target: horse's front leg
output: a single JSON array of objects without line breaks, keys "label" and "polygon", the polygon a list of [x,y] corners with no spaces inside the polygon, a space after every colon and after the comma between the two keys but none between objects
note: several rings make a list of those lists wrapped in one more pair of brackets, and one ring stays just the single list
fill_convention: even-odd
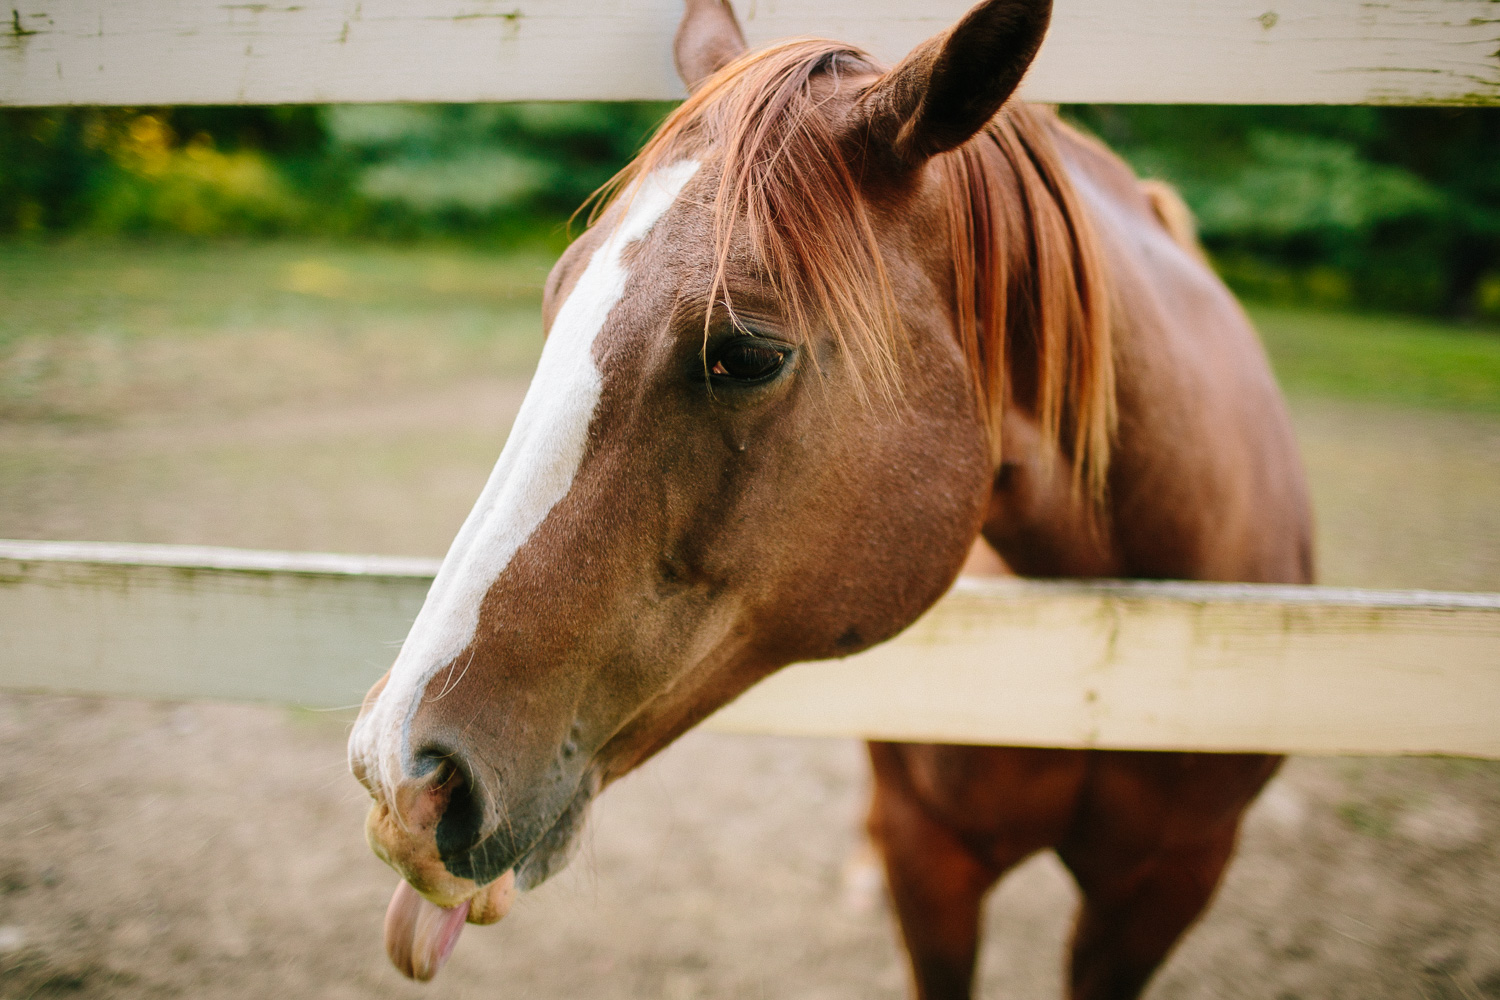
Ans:
[{"label": "horse's front leg", "polygon": [[872,743],[869,747],[874,768],[874,787],[868,829],[884,860],[890,894],[911,964],[917,1000],[969,1000],[976,957],[983,897],[1000,874],[985,864],[951,829],[934,820],[911,789],[896,745]]},{"label": "horse's front leg", "polygon": [[1083,773],[1084,754],[1076,751],[920,744],[870,743],[874,775],[874,792],[869,823],[870,834],[884,857],[890,894],[908,952],[918,1000],[966,1000],[970,996],[980,931],[982,902],[987,892],[1006,871],[1032,853],[1053,843],[1066,829]]},{"label": "horse's front leg", "polygon": [[1075,827],[1056,849],[1074,875],[1084,898],[1074,933],[1070,969],[1072,1000],[1135,1000],[1179,939],[1206,908],[1233,853],[1242,814],[1278,766],[1281,758],[1263,755],[1117,752],[1096,752]]}]

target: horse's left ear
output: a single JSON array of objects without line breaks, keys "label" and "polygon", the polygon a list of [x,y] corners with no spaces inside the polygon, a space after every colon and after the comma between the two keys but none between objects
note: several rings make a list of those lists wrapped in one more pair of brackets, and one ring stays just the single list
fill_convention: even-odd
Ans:
[{"label": "horse's left ear", "polygon": [[690,92],[695,90],[704,80],[745,52],[747,47],[741,31],[728,0],[686,0],[686,8],[674,40],[674,61],[680,76]]},{"label": "horse's left ear", "polygon": [[899,168],[914,169],[935,155],[962,145],[982,128],[1013,93],[1039,49],[1050,20],[1051,0],[989,0],[972,8],[954,28],[921,44],[902,62],[873,85],[859,101],[854,124],[863,134],[861,145],[867,150],[889,152]]}]

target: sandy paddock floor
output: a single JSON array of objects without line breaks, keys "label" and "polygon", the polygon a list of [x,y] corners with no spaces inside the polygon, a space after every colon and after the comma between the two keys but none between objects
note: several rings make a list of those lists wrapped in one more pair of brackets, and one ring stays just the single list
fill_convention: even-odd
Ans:
[{"label": "sandy paddock floor", "polygon": [[[380,919],[395,879],[361,842],[364,794],[345,773],[341,754],[347,719],[264,707],[161,704],[14,696],[0,700],[0,750],[6,762],[0,804],[0,997],[400,997],[615,998],[899,998],[906,975],[875,873],[858,862],[857,824],[866,782],[861,748],[849,742],[692,734],[600,799],[583,851],[566,873],[524,898],[501,925],[468,929],[447,969],[427,988],[406,982],[385,962]],[[1238,859],[1211,913],[1176,955],[1150,994],[1156,998],[1475,998],[1500,996],[1500,769],[1460,760],[1293,760],[1254,809]],[[1073,889],[1055,859],[1044,854],[1015,871],[990,901],[982,996],[1057,997]]]}]

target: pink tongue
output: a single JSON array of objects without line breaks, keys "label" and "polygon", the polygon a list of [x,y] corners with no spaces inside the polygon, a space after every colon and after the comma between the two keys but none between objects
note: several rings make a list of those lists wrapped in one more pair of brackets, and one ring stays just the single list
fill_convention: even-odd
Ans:
[{"label": "pink tongue", "polygon": [[468,901],[451,909],[439,907],[425,899],[404,880],[396,888],[387,911],[385,922],[385,944],[388,955],[397,969],[412,979],[425,982],[432,979],[450,956],[464,927],[470,905]]}]

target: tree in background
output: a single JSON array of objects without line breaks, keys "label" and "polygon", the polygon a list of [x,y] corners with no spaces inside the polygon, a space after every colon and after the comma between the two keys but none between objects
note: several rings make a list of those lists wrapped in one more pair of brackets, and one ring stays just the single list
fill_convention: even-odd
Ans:
[{"label": "tree in background", "polygon": [[1198,217],[1201,236],[1226,278],[1242,292],[1255,297],[1500,318],[1500,108],[1089,106],[1065,110],[1128,158],[1141,173],[1174,182]]},{"label": "tree in background", "polygon": [[323,133],[318,109],[302,107],[250,108],[186,108],[164,109],[77,108],[5,109],[0,115],[0,232],[18,233],[83,231],[127,233],[173,232],[204,236],[231,233],[271,233],[297,230],[310,221],[308,176],[326,174]]},{"label": "tree in background", "polygon": [[[180,233],[198,236],[293,233],[340,237],[453,238],[503,245],[531,242],[560,247],[571,211],[630,158],[672,105],[664,103],[534,103],[498,105],[413,105],[0,110],[0,233]],[[1074,106],[1064,112],[1123,153],[1140,172],[1176,183],[1198,217],[1202,238],[1225,277],[1242,293],[1255,298],[1500,318],[1500,108]]]},{"label": "tree in background", "polygon": [[365,207],[367,224],[379,231],[404,234],[454,232],[511,238],[540,229],[548,239],[563,237],[562,227],[578,206],[627,162],[674,105],[666,102],[571,102],[474,105],[344,105],[325,108],[323,119],[330,155],[350,166],[354,195]]},{"label": "tree in background", "polygon": [[566,240],[562,228],[574,208],[625,164],[672,104],[644,102],[486,105],[356,105],[344,106],[0,109],[0,233],[176,233],[200,236],[288,233],[395,238],[447,236],[503,242]]}]

